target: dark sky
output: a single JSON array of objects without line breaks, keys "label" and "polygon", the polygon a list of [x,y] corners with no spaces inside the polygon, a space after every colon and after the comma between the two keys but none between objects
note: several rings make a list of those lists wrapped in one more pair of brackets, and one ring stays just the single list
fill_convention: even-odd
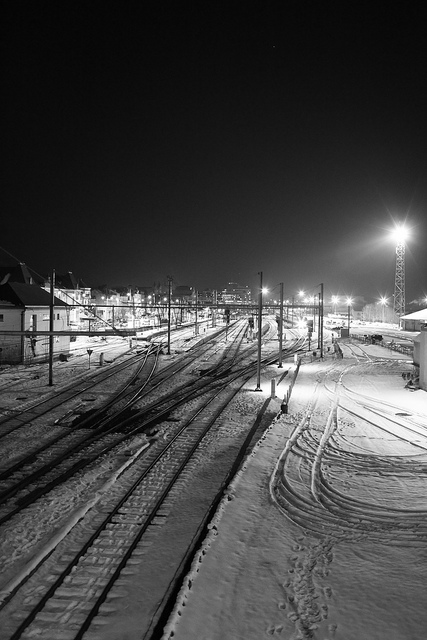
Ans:
[{"label": "dark sky", "polygon": [[102,283],[147,286],[172,276],[176,284],[222,289],[230,280],[255,286],[262,270],[265,284],[272,288],[284,281],[286,297],[303,288],[312,290],[323,281],[326,294],[351,294],[369,301],[394,291],[395,248],[387,233],[396,220],[406,221],[413,231],[406,250],[406,300],[427,294],[427,260],[425,247],[427,228],[427,47],[421,2],[367,2],[243,1],[45,2],[13,1],[2,5],[3,158],[1,264],[13,262],[8,253],[41,273],[71,271],[90,286]]}]

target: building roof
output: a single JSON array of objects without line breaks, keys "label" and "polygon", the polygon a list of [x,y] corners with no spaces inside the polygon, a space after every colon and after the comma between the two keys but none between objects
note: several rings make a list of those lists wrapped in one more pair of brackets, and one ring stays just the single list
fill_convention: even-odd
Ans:
[{"label": "building roof", "polygon": [[427,308],[425,309],[419,310],[410,314],[402,316],[401,319],[408,320],[418,320],[427,322]]},{"label": "building roof", "polygon": [[10,282],[26,284],[34,284],[34,283],[42,285],[44,281],[44,278],[32,270],[24,263],[19,263],[12,266],[0,266],[0,282]]},{"label": "building roof", "polygon": [[[50,303],[50,292],[47,291],[36,285],[11,282],[8,282],[0,286],[0,306],[2,302],[11,304],[20,307],[29,307],[36,306],[49,307]],[[65,302],[54,296],[54,306],[68,306]]]},{"label": "building roof", "polygon": [[77,279],[71,271],[67,272],[69,273],[63,274],[55,274],[55,286],[65,289],[71,289],[75,290],[83,288],[88,288],[81,280]]}]

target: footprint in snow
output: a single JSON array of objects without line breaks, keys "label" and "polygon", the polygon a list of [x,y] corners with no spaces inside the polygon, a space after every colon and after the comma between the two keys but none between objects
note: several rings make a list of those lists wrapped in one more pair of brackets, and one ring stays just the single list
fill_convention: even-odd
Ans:
[{"label": "footprint in snow", "polygon": [[283,629],[283,625],[271,625],[271,626],[267,628],[267,634],[271,636],[275,635],[276,634],[281,634],[281,633]]}]

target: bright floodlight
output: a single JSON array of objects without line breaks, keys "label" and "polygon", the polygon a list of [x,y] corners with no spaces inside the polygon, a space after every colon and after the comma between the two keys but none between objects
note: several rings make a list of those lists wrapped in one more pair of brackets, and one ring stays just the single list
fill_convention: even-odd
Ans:
[{"label": "bright floodlight", "polygon": [[404,244],[406,239],[407,239],[409,234],[408,231],[403,224],[397,224],[393,232],[392,233],[392,237],[396,243],[397,244]]},{"label": "bright floodlight", "polygon": [[353,301],[351,297],[347,297],[346,300],[347,305],[350,306],[351,306]]},{"label": "bright floodlight", "polygon": [[264,294],[268,293],[268,288],[264,287],[261,289],[262,294],[263,293]]}]

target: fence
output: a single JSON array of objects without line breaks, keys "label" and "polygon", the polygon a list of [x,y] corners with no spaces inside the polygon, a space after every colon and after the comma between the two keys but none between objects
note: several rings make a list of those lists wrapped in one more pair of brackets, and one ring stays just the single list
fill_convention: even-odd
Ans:
[{"label": "fence", "polygon": [[372,336],[351,335],[352,339],[369,344],[374,344],[409,356],[413,356],[413,345],[408,346],[393,340],[389,341],[379,340],[372,341]]}]

